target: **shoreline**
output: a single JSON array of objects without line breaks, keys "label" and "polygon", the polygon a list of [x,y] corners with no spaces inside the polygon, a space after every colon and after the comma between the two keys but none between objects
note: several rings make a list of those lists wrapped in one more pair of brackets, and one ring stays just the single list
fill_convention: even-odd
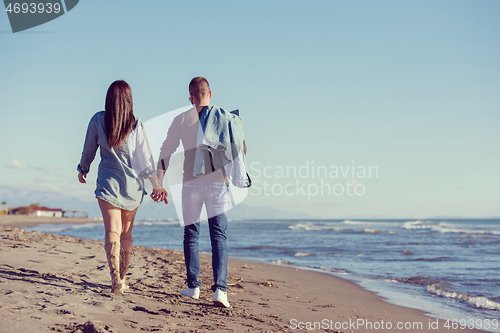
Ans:
[{"label": "shoreline", "polygon": [[[185,288],[185,273],[182,251],[167,250],[136,246],[129,271],[130,293],[117,297],[109,294],[110,279],[102,241],[47,234],[17,229],[39,222],[32,217],[23,221],[16,219],[15,227],[4,218],[0,216],[0,232],[4,245],[0,252],[0,291],[3,296],[0,311],[2,325],[10,332],[30,329],[75,332],[83,327],[92,326],[99,332],[131,332],[135,330],[186,332],[197,330],[277,332],[292,332],[317,324],[315,332],[358,332],[387,331],[389,323],[395,330],[397,323],[421,323],[416,328],[398,331],[411,332],[424,332],[457,331],[482,332],[478,330],[445,329],[445,321],[428,317],[422,311],[387,303],[383,298],[351,281],[323,272],[246,260],[230,258],[228,272],[228,297],[233,307],[227,310],[212,306],[210,255],[200,254],[202,266],[202,294],[199,300],[183,299],[178,293]],[[43,218],[43,223],[57,224],[68,223],[68,219]],[[70,223],[89,223],[98,221],[87,219]]]},{"label": "shoreline", "polygon": [[101,222],[103,218],[79,218],[61,217],[59,218],[53,217],[35,216],[29,215],[0,215],[0,226],[4,226],[17,227],[27,228],[36,226],[40,224],[77,224],[94,223]]}]

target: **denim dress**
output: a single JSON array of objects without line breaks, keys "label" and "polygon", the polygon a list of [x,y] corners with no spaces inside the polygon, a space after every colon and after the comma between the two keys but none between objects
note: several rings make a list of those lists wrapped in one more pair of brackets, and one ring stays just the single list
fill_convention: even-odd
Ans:
[{"label": "denim dress", "polygon": [[126,210],[133,210],[138,207],[143,200],[143,196],[147,194],[144,187],[144,180],[156,174],[155,166],[143,123],[139,118],[135,117],[135,122],[130,133],[124,143],[116,149],[109,147],[105,127],[105,111],[95,113],[89,123],[81,159],[77,169],[81,173],[85,175],[89,172],[91,163],[94,159],[98,147],[100,147],[101,161],[99,165],[96,185],[95,196],[109,203],[118,208]]}]

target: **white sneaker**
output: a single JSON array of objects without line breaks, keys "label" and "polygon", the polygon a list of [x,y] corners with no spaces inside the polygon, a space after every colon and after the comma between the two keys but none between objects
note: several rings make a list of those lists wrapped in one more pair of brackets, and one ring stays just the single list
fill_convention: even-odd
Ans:
[{"label": "white sneaker", "polygon": [[198,287],[194,287],[196,288],[188,288],[184,290],[182,290],[180,294],[183,296],[195,299],[199,299],[200,292],[200,288]]},{"label": "white sneaker", "polygon": [[230,304],[227,299],[227,292],[217,289],[214,294],[214,298],[213,301],[216,306],[228,308],[230,307]]}]

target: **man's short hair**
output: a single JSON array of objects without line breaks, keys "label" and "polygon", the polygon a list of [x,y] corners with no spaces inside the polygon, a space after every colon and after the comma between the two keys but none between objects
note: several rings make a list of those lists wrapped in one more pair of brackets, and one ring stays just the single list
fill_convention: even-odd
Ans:
[{"label": "man's short hair", "polygon": [[189,85],[189,92],[192,93],[194,92],[194,88],[195,90],[199,85],[200,83],[204,82],[207,84],[209,91],[210,89],[210,87],[208,82],[206,78],[202,77],[196,77],[192,79]]}]

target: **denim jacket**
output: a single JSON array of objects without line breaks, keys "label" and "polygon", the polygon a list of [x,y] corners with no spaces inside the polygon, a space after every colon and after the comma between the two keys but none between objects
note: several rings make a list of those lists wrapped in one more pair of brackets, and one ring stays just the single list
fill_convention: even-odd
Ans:
[{"label": "denim jacket", "polygon": [[215,169],[222,170],[234,186],[242,188],[249,187],[251,183],[246,171],[245,158],[243,151],[243,130],[242,121],[237,110],[230,112],[216,106],[211,105],[204,109],[200,117],[200,125],[198,131],[197,143],[193,174],[196,178],[205,175],[205,157],[204,150],[208,150],[211,154],[212,158],[212,163]]}]

